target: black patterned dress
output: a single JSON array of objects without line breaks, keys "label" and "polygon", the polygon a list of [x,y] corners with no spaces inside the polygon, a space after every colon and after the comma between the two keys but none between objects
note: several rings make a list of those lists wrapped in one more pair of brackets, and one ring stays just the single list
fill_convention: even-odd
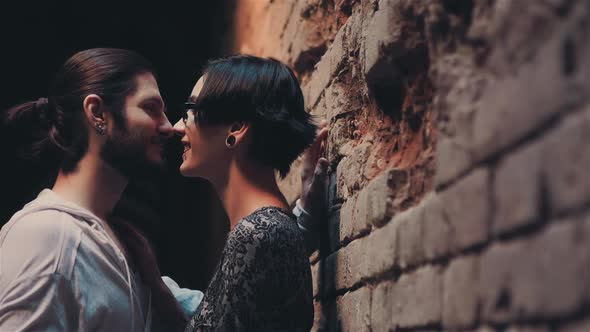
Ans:
[{"label": "black patterned dress", "polygon": [[185,331],[309,331],[313,322],[312,286],[310,269],[303,236],[293,215],[276,207],[264,207],[241,220],[229,234],[220,262],[196,314],[191,320]]}]

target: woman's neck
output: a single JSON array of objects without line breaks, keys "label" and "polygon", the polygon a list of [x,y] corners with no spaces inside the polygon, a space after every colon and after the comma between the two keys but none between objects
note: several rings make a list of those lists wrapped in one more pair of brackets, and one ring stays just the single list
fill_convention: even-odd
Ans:
[{"label": "woman's neck", "polygon": [[213,185],[219,195],[230,220],[230,229],[233,229],[241,219],[251,214],[259,208],[270,206],[286,209],[288,209],[288,203],[278,187],[273,169],[260,167],[259,165],[242,165],[239,167],[233,163],[229,169],[227,180]]}]

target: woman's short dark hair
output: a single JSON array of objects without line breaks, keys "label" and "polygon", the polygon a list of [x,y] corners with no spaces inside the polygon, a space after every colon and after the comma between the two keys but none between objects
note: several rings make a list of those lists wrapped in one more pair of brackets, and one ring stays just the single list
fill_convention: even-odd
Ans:
[{"label": "woman's short dark hair", "polygon": [[208,64],[203,72],[204,84],[195,103],[199,113],[198,123],[211,124],[229,123],[243,121],[251,124],[252,132],[252,140],[248,150],[250,157],[263,164],[268,165],[279,171],[281,177],[285,177],[292,163],[314,140],[316,133],[316,126],[312,123],[310,115],[305,111],[304,100],[298,80],[290,68],[277,60],[246,55],[239,55],[213,61]]},{"label": "woman's short dark hair", "polygon": [[49,88],[47,97],[15,106],[5,112],[3,119],[3,123],[6,130],[16,137],[20,157],[33,159],[48,158],[58,161],[63,172],[72,172],[88,148],[88,133],[84,122],[83,101],[86,96],[93,94],[100,96],[111,111],[116,125],[125,128],[125,119],[122,111],[127,96],[135,92],[137,85],[135,79],[137,75],[144,73],[154,73],[152,64],[142,56],[130,50],[106,48],[96,48],[82,51],[75,54],[64,63],[55,76]]}]

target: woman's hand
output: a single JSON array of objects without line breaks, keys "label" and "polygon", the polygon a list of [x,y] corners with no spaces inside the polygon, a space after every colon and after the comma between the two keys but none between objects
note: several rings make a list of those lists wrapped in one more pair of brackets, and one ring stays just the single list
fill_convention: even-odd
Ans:
[{"label": "woman's hand", "polygon": [[325,139],[328,133],[327,122],[323,121],[319,126],[319,131],[315,140],[303,155],[302,175],[301,208],[310,214],[315,221],[322,216],[324,212],[326,183],[326,177],[329,163],[326,158],[321,157],[324,152]]}]

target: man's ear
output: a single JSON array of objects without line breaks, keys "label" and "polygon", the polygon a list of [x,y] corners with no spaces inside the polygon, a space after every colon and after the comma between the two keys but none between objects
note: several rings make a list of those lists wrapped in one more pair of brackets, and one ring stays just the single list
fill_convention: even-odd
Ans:
[{"label": "man's ear", "polygon": [[247,133],[250,127],[250,124],[245,122],[235,122],[231,124],[228,130],[226,142],[226,145],[230,148],[244,141]]},{"label": "man's ear", "polygon": [[102,100],[98,95],[94,94],[90,94],[84,98],[83,103],[83,108],[85,115],[90,127],[95,129],[99,134],[104,134],[106,130],[107,122],[107,115],[105,112],[104,104]]}]

